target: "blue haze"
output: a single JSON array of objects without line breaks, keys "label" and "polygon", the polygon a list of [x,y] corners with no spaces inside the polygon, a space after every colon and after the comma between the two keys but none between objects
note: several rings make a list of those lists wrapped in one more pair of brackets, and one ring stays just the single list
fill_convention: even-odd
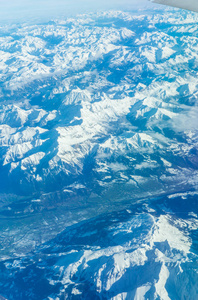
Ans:
[{"label": "blue haze", "polygon": [[9,1],[0,0],[0,23],[27,22],[36,22],[47,21],[50,19],[54,19],[67,16],[74,16],[78,14],[90,12],[102,11],[110,9],[119,10],[132,10],[136,9],[150,6],[154,6],[146,0],[142,0],[138,1],[134,0],[123,0],[125,1],[116,0],[104,1],[78,0],[73,1],[71,0],[40,0],[7,0]]}]

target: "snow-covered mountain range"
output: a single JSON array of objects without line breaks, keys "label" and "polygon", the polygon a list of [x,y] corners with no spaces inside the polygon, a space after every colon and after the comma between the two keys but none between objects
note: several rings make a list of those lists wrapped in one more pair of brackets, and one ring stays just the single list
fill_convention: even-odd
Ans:
[{"label": "snow-covered mountain range", "polygon": [[197,222],[198,133],[197,79],[198,67],[198,14],[173,10],[148,10],[134,13],[115,11],[82,15],[72,19],[58,20],[36,25],[20,24],[0,27],[0,191],[1,258],[0,294],[10,299],[131,299],[194,300],[198,293],[197,278]]},{"label": "snow-covered mountain range", "polygon": [[[147,186],[153,185],[157,192],[171,188],[178,189],[178,185],[191,185],[197,174],[196,145],[197,147],[196,123],[198,111],[195,106],[197,89],[197,43],[196,30],[197,17],[191,14],[177,17],[172,13],[149,15],[135,15],[119,12],[110,12],[97,15],[86,15],[79,18],[53,22],[43,25],[2,27],[0,44],[1,58],[1,110],[0,114],[1,132],[1,177],[7,179],[1,182],[1,189],[7,192],[12,185],[13,193],[33,192],[40,190],[47,192],[65,188],[77,182],[86,185],[93,184],[102,189],[117,183],[147,190]],[[21,181],[20,189],[18,183],[19,177]]]}]

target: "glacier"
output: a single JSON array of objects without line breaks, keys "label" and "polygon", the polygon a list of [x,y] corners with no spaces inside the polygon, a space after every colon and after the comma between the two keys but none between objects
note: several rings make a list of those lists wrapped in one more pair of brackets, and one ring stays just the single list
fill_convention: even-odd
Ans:
[{"label": "glacier", "polygon": [[198,201],[197,180],[198,175],[197,92],[198,49],[197,45],[198,15],[190,11],[154,8],[135,12],[111,11],[85,14],[80,16],[37,24],[19,24],[1,25],[0,36],[0,179],[0,234],[1,254],[0,297],[17,300],[24,299],[130,299],[195,300],[198,293],[197,276],[197,249]]}]

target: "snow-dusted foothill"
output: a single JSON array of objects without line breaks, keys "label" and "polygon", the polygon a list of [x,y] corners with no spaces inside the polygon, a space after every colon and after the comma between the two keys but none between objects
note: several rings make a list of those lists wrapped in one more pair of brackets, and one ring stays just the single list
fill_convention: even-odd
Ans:
[{"label": "snow-dusted foothill", "polygon": [[[81,222],[66,229],[54,239],[39,247],[34,251],[24,257],[17,257],[13,259],[6,259],[0,262],[0,267],[4,275],[0,274],[0,279],[4,289],[0,289],[9,299],[70,299],[84,299],[88,300],[97,299],[115,300],[126,299],[158,299],[162,300],[183,299],[196,299],[198,291],[197,274],[197,242],[194,238],[197,234],[198,221],[197,216],[198,211],[197,200],[198,193],[189,192],[160,197],[152,201],[145,200],[141,203],[135,203],[127,208]],[[191,208],[187,205],[191,201]]]}]

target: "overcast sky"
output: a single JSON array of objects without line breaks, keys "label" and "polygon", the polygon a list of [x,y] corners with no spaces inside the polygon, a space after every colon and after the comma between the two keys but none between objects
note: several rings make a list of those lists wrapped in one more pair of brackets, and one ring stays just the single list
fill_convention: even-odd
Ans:
[{"label": "overcast sky", "polygon": [[133,9],[147,6],[151,5],[148,0],[85,0],[0,0],[0,22],[25,21],[31,20],[32,18],[43,19],[47,20],[48,19],[56,18],[60,16],[68,16],[86,12],[113,9],[133,10]]}]

